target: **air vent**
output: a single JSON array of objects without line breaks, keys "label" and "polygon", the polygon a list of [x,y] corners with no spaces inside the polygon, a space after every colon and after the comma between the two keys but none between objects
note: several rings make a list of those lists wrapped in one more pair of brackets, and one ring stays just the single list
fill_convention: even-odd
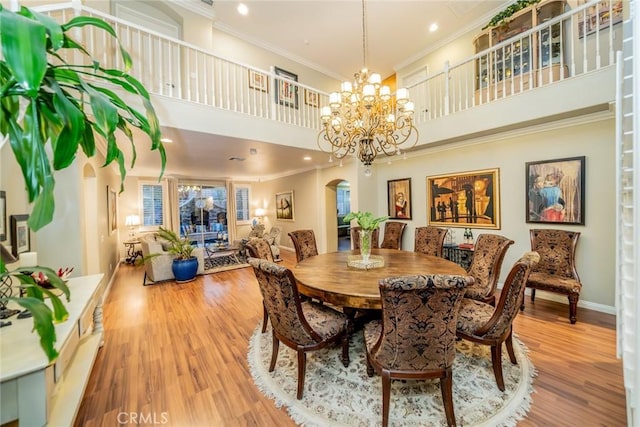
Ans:
[{"label": "air vent", "polygon": [[240,162],[245,161],[245,158],[241,157],[236,157],[234,156],[229,158],[230,161],[238,161]]},{"label": "air vent", "polygon": [[256,155],[257,153],[257,149],[255,148],[250,148],[249,152],[250,152],[251,155]]}]

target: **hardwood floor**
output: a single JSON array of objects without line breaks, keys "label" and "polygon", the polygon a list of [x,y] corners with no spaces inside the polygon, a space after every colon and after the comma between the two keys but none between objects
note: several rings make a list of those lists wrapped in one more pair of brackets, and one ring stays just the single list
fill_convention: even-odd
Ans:
[{"label": "hardwood floor", "polygon": [[[76,420],[75,426],[154,425],[180,426],[294,426],[285,409],[277,409],[272,401],[263,396],[253,383],[246,359],[249,338],[262,319],[262,301],[252,269],[247,268],[198,277],[194,282],[179,285],[171,282],[142,287],[143,268],[122,265],[104,306],[105,344],[99,353]],[[626,414],[621,362],[615,356],[615,320],[613,316],[578,308],[578,323],[570,325],[567,318],[568,306],[538,299],[533,306],[527,297],[525,311],[517,317],[513,331],[526,345],[538,374],[534,381],[533,405],[526,418],[517,426],[626,426]],[[285,266],[295,265],[295,254],[282,250]]]}]

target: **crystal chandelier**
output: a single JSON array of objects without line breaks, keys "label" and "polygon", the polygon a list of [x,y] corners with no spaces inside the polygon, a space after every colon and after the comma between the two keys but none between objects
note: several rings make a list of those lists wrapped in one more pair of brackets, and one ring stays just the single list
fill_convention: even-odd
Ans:
[{"label": "crystal chandelier", "polygon": [[[320,149],[331,154],[330,161],[334,158],[341,159],[348,155],[355,155],[365,166],[365,176],[371,176],[370,166],[379,153],[389,156],[401,155],[400,146],[410,140],[414,142],[407,147],[414,146],[418,138],[418,132],[413,122],[414,105],[409,99],[408,89],[402,88],[398,89],[393,97],[389,87],[381,84],[381,75],[371,72],[365,67],[354,75],[354,82],[342,82],[340,92],[330,93],[329,106],[322,107],[321,114],[323,128],[318,136],[318,145]],[[365,7],[364,0],[362,0],[363,61],[366,66],[366,53],[367,49]]]}]

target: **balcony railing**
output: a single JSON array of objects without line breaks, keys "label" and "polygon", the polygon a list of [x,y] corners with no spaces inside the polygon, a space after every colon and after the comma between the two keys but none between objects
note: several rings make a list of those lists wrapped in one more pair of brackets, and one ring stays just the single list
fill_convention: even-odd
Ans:
[{"label": "balcony railing", "polygon": [[[605,10],[601,6],[604,2],[594,0],[547,21],[453,65],[446,63],[441,71],[409,86],[416,113],[415,119],[418,124],[577,76],[615,64],[615,51],[621,46],[621,25],[617,26],[619,11],[613,9],[613,0]],[[74,9],[67,4],[38,9],[48,13],[60,22],[65,22],[76,14],[100,17],[114,26],[124,47],[131,53],[135,66],[131,73],[142,82],[151,93],[312,129],[321,129],[320,107],[328,104],[328,93],[278,75],[272,70],[264,70],[221,57],[191,44],[148,30],[85,6]],[[75,37],[96,54],[105,66],[119,66],[120,59],[113,44],[104,33],[91,27],[76,30]]]}]

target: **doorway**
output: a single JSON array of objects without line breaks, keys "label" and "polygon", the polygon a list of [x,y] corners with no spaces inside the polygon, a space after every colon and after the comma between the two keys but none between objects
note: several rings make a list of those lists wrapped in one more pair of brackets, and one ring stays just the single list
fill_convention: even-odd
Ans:
[{"label": "doorway", "polygon": [[349,250],[351,249],[350,233],[350,225],[343,222],[343,218],[351,211],[350,206],[350,183],[347,181],[342,181],[336,185],[336,198],[337,220],[338,251]]}]

